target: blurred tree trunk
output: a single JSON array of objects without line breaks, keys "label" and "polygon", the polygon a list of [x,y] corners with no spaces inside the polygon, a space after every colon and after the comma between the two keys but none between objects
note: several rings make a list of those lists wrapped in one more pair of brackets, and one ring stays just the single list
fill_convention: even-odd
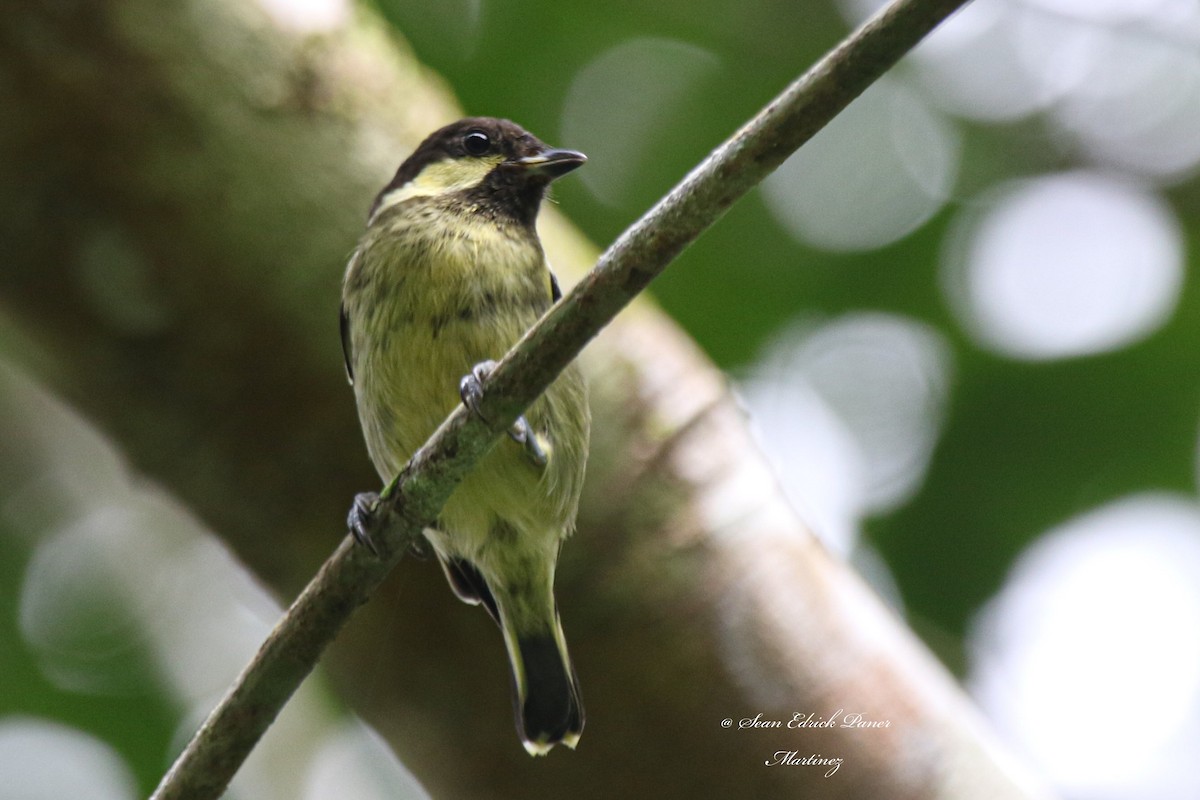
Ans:
[{"label": "blurred tree trunk", "polygon": [[[340,274],[373,194],[422,135],[457,115],[449,96],[372,19],[356,15],[328,30],[300,32],[256,7],[226,0],[70,2],[15,0],[0,18],[0,298],[7,319],[3,347],[119,440],[137,467],[188,501],[282,599],[291,597],[343,535],[345,512],[354,493],[374,486],[341,367],[336,321]],[[573,796],[743,796],[1028,797],[951,679],[842,564],[830,559],[785,504],[750,441],[721,377],[671,323],[644,303],[630,311],[591,347],[585,359],[592,383],[596,438],[579,532],[564,551],[558,594],[591,717],[579,750],[535,761],[525,755],[512,731],[503,644],[484,614],[455,602],[434,565],[408,562],[335,647],[327,667],[352,705],[380,731],[436,796],[475,797]],[[891,724],[883,729],[737,730],[741,718],[791,719],[795,713],[829,716],[840,708]],[[552,214],[542,225],[552,259],[567,278],[590,265],[594,250]],[[766,767],[778,751],[846,759],[833,778],[817,767]]]}]

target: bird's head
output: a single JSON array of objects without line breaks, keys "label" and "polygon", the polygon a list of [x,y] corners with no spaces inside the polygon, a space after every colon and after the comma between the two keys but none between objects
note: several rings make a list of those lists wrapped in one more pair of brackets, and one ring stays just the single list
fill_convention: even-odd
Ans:
[{"label": "bird's head", "polygon": [[372,218],[383,209],[417,196],[444,196],[461,198],[465,205],[532,225],[545,190],[551,181],[581,166],[588,159],[577,151],[552,148],[511,121],[487,117],[470,117],[448,125],[429,135],[403,163],[392,180],[377,197],[371,212]]}]

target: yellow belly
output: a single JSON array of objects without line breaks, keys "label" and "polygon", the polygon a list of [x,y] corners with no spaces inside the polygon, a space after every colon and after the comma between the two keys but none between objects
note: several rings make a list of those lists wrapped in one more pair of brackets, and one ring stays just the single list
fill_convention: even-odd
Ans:
[{"label": "yellow belly", "polygon": [[[521,531],[555,532],[556,538],[566,535],[572,526],[586,454],[588,411],[580,374],[572,366],[524,414],[531,427],[550,441],[551,459],[543,468],[535,464],[518,444],[503,436],[456,490],[441,515],[441,525],[455,536],[452,551],[474,560],[496,518],[504,519]],[[501,357],[523,329],[519,324],[482,325],[455,323],[445,327],[435,339],[427,328],[396,332],[393,345],[377,367],[367,371],[360,382],[359,403],[370,454],[384,482],[389,482],[460,401],[458,390],[460,380],[477,362]]]}]

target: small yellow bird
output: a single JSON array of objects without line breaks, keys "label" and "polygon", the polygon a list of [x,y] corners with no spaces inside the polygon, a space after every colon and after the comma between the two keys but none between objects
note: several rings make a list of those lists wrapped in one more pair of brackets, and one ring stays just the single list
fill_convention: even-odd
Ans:
[{"label": "small yellow bird", "polygon": [[[575,151],[551,148],[511,121],[476,116],[461,120],[432,133],[401,166],[373,203],[366,230],[347,266],[342,295],[341,330],[345,359],[370,457],[384,482],[389,483],[461,399],[474,410],[488,370],[561,295],[548,265],[534,224],[549,182],[581,166],[587,157]],[[446,504],[435,527],[424,531],[455,593],[467,603],[482,604],[501,627],[511,664],[518,732],[531,755],[545,754],[559,741],[574,749],[585,723],[578,682],[569,657],[553,593],[555,567],[561,545],[574,528],[588,447],[590,423],[585,384],[572,364],[513,426],[509,438],[499,442],[464,479]],[[351,527],[361,540],[379,495],[360,494],[350,515]]]}]

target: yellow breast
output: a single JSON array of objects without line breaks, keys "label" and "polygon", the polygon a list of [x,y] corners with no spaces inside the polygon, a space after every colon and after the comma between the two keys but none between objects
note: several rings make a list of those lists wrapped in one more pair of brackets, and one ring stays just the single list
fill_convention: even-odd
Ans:
[{"label": "yellow breast", "polygon": [[458,382],[476,362],[501,357],[551,303],[550,277],[540,245],[531,231],[487,219],[470,208],[419,195],[378,211],[347,272],[344,298],[351,321],[352,358],[360,409],[365,428],[376,428],[377,436],[367,435],[372,455],[382,472],[395,472],[459,401]]}]

